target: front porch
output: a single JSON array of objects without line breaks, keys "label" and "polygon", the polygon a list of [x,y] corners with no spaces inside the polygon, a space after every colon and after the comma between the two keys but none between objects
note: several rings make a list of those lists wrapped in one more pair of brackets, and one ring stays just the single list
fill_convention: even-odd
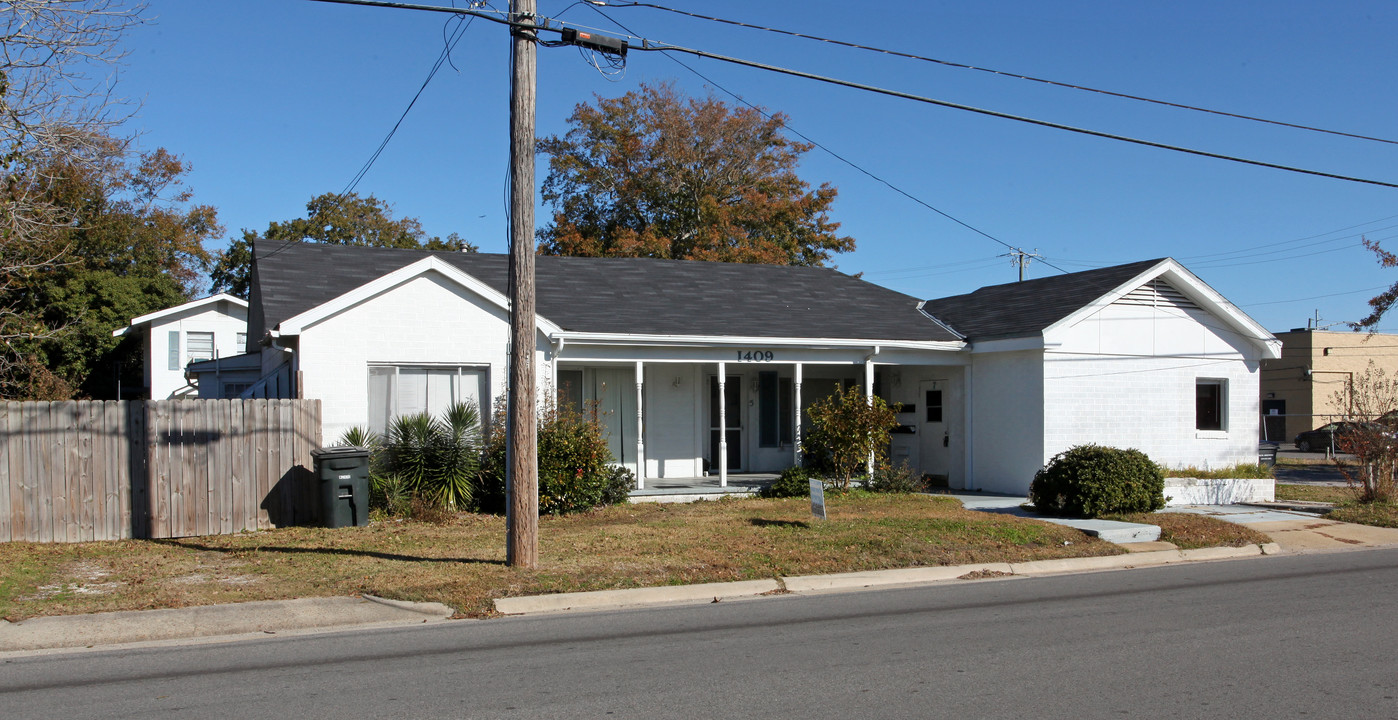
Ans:
[{"label": "front porch", "polygon": [[593,413],[602,422],[614,460],[637,474],[634,498],[689,497],[752,494],[782,470],[802,462],[800,447],[810,406],[842,389],[856,388],[867,397],[878,396],[902,409],[888,452],[893,463],[905,463],[924,474],[947,478],[951,487],[963,487],[965,472],[967,371],[954,358],[939,352],[899,352],[885,348],[814,348],[740,351],[728,360],[705,362],[693,356],[724,354],[716,348],[627,348],[628,360],[617,359],[617,348],[597,348],[569,342],[566,355],[552,354],[550,376],[561,403]]},{"label": "front porch", "polygon": [[777,479],[778,473],[730,473],[727,478],[727,487],[722,486],[717,476],[682,478],[651,478],[644,488],[630,492],[630,502],[692,502],[700,500],[714,500],[726,496],[751,497]]}]

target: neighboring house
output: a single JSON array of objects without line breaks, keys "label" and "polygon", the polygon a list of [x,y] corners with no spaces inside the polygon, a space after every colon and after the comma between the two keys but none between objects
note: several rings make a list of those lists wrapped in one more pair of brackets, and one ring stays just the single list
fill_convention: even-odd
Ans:
[{"label": "neighboring house", "polygon": [[1264,417],[1264,435],[1268,440],[1289,442],[1299,433],[1319,427],[1342,416],[1353,379],[1364,372],[1371,361],[1391,377],[1398,376],[1398,335],[1323,331],[1302,328],[1276,334],[1282,345],[1281,358],[1265,360],[1262,365],[1261,396],[1261,411]]},{"label": "neighboring house", "polygon": [[198,392],[186,378],[186,367],[192,363],[246,353],[247,302],[231,295],[220,294],[131,319],[130,326],[113,331],[113,336],[124,336],[140,332],[143,338],[144,378],[144,397],[157,400],[193,396]]},{"label": "neighboring house", "polygon": [[[1089,442],[1137,447],[1169,465],[1227,464],[1256,460],[1258,362],[1279,352],[1277,340],[1173,260],[1163,259],[988,288],[959,297],[924,301],[824,268],[656,260],[537,257],[537,365],[541,389],[557,388],[565,401],[598,405],[615,456],[645,480],[779,470],[799,461],[799,440],[807,406],[842,386],[858,385],[904,407],[891,455],[956,487],[1022,493],[1047,458],[1072,445]],[[508,325],[506,256],[293,243],[256,259],[248,322],[257,353],[230,361],[257,365],[260,377],[243,395],[321,398],[325,437],[328,443],[356,424],[382,431],[396,414],[441,410],[454,400],[478,402],[487,410],[506,388]]]}]

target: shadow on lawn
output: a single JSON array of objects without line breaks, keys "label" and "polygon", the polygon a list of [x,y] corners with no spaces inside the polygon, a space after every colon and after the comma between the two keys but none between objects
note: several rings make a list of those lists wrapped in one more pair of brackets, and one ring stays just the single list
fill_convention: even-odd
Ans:
[{"label": "shadow on lawn", "polygon": [[799,528],[809,528],[810,526],[807,522],[803,521],[779,520],[771,520],[759,518],[754,518],[750,520],[752,525],[759,527],[776,527]]},{"label": "shadow on lawn", "polygon": [[194,550],[229,554],[256,551],[295,554],[317,554],[358,556],[407,562],[451,563],[505,565],[506,561],[476,558],[447,558],[414,556],[374,551],[332,548],[259,546],[255,548],[232,548],[209,546],[181,540],[156,540],[157,543]]}]

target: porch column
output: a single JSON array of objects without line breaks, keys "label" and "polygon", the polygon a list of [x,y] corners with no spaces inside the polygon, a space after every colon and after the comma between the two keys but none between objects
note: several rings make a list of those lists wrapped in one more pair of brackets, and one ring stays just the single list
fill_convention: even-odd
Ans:
[{"label": "porch column", "polygon": [[637,434],[636,448],[637,466],[636,476],[637,484],[637,489],[644,489],[646,467],[645,462],[644,439],[644,366],[642,361],[637,361],[635,369],[636,390]]},{"label": "porch column", "polygon": [[803,365],[797,362],[794,368],[793,398],[794,406],[794,442],[793,453],[795,465],[799,467],[802,461],[802,455],[801,444],[802,440],[801,393],[803,374]]},{"label": "porch column", "polygon": [[721,360],[718,364],[719,438],[719,456],[718,460],[720,487],[727,487],[727,476],[726,405],[726,363]]},{"label": "porch column", "polygon": [[[867,405],[872,406],[874,378],[874,367],[871,354],[865,361],[865,377],[864,386]],[[872,480],[874,469],[875,453],[871,451],[866,462],[866,469],[869,479]]]}]

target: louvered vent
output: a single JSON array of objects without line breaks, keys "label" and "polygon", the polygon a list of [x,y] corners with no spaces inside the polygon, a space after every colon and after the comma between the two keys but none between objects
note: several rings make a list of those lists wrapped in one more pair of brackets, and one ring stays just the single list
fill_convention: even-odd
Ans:
[{"label": "louvered vent", "polygon": [[1199,309],[1195,303],[1163,280],[1156,279],[1128,293],[1113,304],[1120,305],[1129,305],[1153,307],[1175,307],[1183,309]]}]

